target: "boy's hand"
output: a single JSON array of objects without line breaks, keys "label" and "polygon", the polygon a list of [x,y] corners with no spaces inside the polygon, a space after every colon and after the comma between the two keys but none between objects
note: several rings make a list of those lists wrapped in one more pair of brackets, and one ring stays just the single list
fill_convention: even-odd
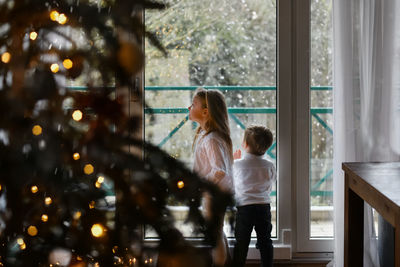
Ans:
[{"label": "boy's hand", "polygon": [[241,157],[241,150],[239,149],[237,150],[233,153],[233,158],[236,159],[240,159]]}]

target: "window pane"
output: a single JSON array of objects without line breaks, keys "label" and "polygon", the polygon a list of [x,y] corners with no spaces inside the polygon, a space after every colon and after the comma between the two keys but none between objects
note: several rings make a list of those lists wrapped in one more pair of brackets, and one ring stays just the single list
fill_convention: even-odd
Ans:
[{"label": "window pane", "polygon": [[311,147],[310,172],[310,234],[311,238],[325,237],[333,237],[333,210],[332,177],[333,139],[332,98],[332,0],[311,0],[311,90],[310,94],[311,100],[311,111],[310,143]]},{"label": "window pane", "polygon": [[[234,149],[240,149],[245,127],[251,124],[263,124],[270,128],[276,138],[276,2],[271,0],[222,0],[217,2],[213,0],[198,1],[194,0],[168,0],[169,8],[161,12],[147,11],[145,15],[147,30],[155,32],[168,52],[167,58],[146,40],[145,99],[148,107],[145,112],[145,139],[160,146],[171,155],[184,162],[191,168],[192,162],[192,142],[197,125],[187,120],[188,110],[195,89],[199,86],[219,89],[225,96],[229,110],[231,132]],[[186,236],[191,236],[190,226],[183,225],[185,208],[171,201],[179,226]],[[273,193],[273,236],[276,236],[276,186]],[[265,156],[276,163],[276,142]],[[233,236],[226,227],[227,236]]]}]

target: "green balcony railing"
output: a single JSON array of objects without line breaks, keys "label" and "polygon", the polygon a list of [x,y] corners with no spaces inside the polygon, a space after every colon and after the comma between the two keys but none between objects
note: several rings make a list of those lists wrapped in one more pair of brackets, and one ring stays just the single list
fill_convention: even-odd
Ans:
[{"label": "green balcony railing", "polygon": [[[261,108],[232,108],[228,107],[228,114],[240,128],[245,129],[246,127],[244,123],[235,115],[239,114],[276,114],[276,108],[265,107]],[[217,89],[223,91],[275,91],[277,87],[269,86],[203,86],[207,89]],[[328,191],[318,190],[323,183],[332,178],[333,171],[331,168],[324,176],[311,186],[311,196],[332,196],[332,191]],[[329,134],[333,135],[333,131],[321,117],[320,114],[332,114],[332,107],[328,107],[324,108],[310,108],[310,115],[316,119],[324,128]],[[188,109],[186,108],[145,108],[145,114],[188,114]],[[176,87],[151,86],[145,87],[145,91],[193,91],[198,87],[194,86]],[[161,147],[171,139],[184,125],[188,120],[188,115],[186,115],[162,140],[157,146]],[[326,86],[322,87],[311,87],[311,91],[327,91],[332,90],[332,87]],[[276,160],[276,156],[273,152],[276,146],[276,142],[271,146],[266,153],[272,158]],[[271,194],[276,196],[276,191]]]},{"label": "green balcony railing", "polygon": [[[276,108],[264,107],[262,108],[228,108],[229,115],[232,119],[240,128],[245,129],[245,124],[235,115],[240,114],[276,114]],[[223,91],[275,91],[277,87],[271,86],[203,86],[207,89],[217,89]],[[332,196],[332,191],[328,191],[318,190],[321,185],[329,179],[332,179],[333,170],[331,168],[324,176],[311,186],[311,196]],[[324,128],[329,134],[333,135],[333,131],[321,117],[320,114],[332,114],[333,110],[329,107],[324,108],[310,108],[310,115],[316,119]],[[145,114],[188,114],[188,110],[185,106],[184,108],[145,108]],[[158,86],[146,86],[145,91],[193,91],[198,87],[194,86],[174,87]],[[157,146],[161,147],[171,139],[182,127],[188,120],[188,115],[186,115],[162,140]],[[329,86],[320,86],[318,87],[311,87],[311,91],[328,91],[333,89]],[[274,143],[266,153],[272,158],[276,160],[276,156],[273,152],[276,146],[276,143]],[[86,86],[71,86],[66,88],[70,90],[82,91],[86,90]],[[276,196],[276,191],[271,194]]]}]

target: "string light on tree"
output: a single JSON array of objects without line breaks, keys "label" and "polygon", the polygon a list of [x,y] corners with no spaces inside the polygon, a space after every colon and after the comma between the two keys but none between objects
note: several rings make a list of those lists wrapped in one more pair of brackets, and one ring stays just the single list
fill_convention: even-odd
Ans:
[{"label": "string light on tree", "polygon": [[36,40],[37,36],[38,36],[37,32],[33,31],[32,31],[29,36],[32,41]]},{"label": "string light on tree", "polygon": [[51,63],[50,69],[53,73],[57,73],[59,70],[59,65],[57,63],[53,63],[52,65]]},{"label": "string light on tree", "polygon": [[17,244],[19,245],[21,250],[25,250],[26,249],[26,245],[23,239],[22,238],[18,238],[17,240]]},{"label": "string light on tree", "polygon": [[92,174],[94,172],[94,168],[93,165],[89,164],[86,164],[84,167],[84,173],[88,175]]},{"label": "string light on tree", "polygon": [[76,220],[80,219],[80,218],[82,214],[80,211],[78,211],[74,213],[73,218]]},{"label": "string light on tree", "polygon": [[83,113],[79,110],[75,110],[72,114],[72,118],[76,121],[80,121],[82,119],[83,115]]},{"label": "string light on tree", "polygon": [[52,202],[52,201],[51,197],[46,197],[44,201],[47,206],[51,204]]},{"label": "string light on tree", "polygon": [[96,188],[100,188],[102,184],[104,181],[104,177],[103,176],[99,176],[95,184]]},{"label": "string light on tree", "polygon": [[10,62],[11,58],[11,54],[8,52],[4,52],[1,57],[1,61],[6,64]]},{"label": "string light on tree", "polygon": [[34,226],[32,225],[28,227],[27,231],[30,236],[36,236],[38,232],[37,228]]},{"label": "string light on tree", "polygon": [[177,182],[177,187],[180,189],[182,189],[185,185],[183,181],[181,180]]},{"label": "string light on tree", "polygon": [[64,25],[66,23],[68,19],[66,15],[62,13],[63,14],[59,14],[57,21],[59,24]]},{"label": "string light on tree", "polygon": [[37,136],[41,134],[42,134],[42,127],[39,125],[35,125],[34,127],[33,125],[32,131],[33,135]]},{"label": "string light on tree", "polygon": [[75,160],[79,160],[80,158],[80,154],[78,153],[74,153],[73,156],[74,161]]},{"label": "string light on tree", "polygon": [[48,215],[47,214],[43,214],[41,217],[41,219],[43,222],[47,222],[48,220]]},{"label": "string light on tree", "polygon": [[35,185],[34,184],[31,188],[31,192],[34,194],[38,192],[38,187]]},{"label": "string light on tree", "polygon": [[63,62],[63,64],[64,68],[68,70],[69,69],[71,69],[73,67],[73,63],[71,59],[65,59]]},{"label": "string light on tree", "polygon": [[50,19],[53,21],[58,21],[59,15],[60,15],[57,11],[53,10],[54,11],[50,12]]},{"label": "string light on tree", "polygon": [[91,228],[91,232],[93,236],[98,238],[103,236],[105,231],[104,227],[100,224],[93,224]]}]

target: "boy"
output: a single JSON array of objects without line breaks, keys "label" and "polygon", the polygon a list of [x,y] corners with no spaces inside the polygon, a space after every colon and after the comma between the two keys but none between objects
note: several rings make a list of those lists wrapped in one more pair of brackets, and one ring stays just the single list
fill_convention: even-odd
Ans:
[{"label": "boy", "polygon": [[257,236],[257,242],[256,246],[260,251],[262,267],[272,266],[273,258],[273,247],[271,237],[271,229],[272,231],[270,204],[271,200],[269,195],[276,180],[276,170],[274,166],[269,160],[263,159],[263,155],[272,144],[273,140],[273,136],[270,130],[263,126],[250,126],[245,131],[242,147],[246,153],[241,160],[241,151],[237,150],[234,154],[233,174],[234,180],[236,204],[237,208],[235,232],[236,242],[233,254],[233,266],[238,267],[245,266],[246,259],[252,231],[254,226]]}]

